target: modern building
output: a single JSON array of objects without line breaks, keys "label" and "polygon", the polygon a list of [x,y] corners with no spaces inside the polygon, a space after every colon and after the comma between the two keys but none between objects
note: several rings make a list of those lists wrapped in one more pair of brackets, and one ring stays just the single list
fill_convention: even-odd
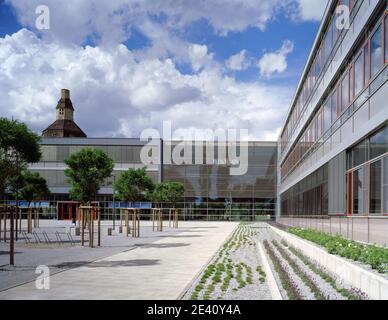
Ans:
[{"label": "modern building", "polygon": [[[277,146],[276,142],[249,142],[247,146],[248,166],[245,175],[230,175],[231,163],[227,161],[222,151],[230,148],[225,143],[217,142],[211,144],[212,157],[210,162],[198,163],[195,158],[200,143],[202,147],[201,154],[205,160],[209,145],[204,142],[192,142],[191,147],[191,159],[178,165],[173,161],[165,161],[167,150],[172,150],[183,141],[164,141],[158,138],[155,146],[156,164],[145,165],[141,160],[141,150],[149,142],[131,138],[87,138],[81,129],[72,131],[68,128],[79,128],[73,121],[74,109],[70,100],[70,92],[64,89],[57,107],[57,121],[47,129],[43,131],[41,144],[42,158],[39,163],[31,164],[29,169],[45,178],[52,193],[51,201],[56,204],[59,218],[68,218],[75,214],[78,203],[73,201],[69,197],[70,183],[64,173],[66,167],[64,160],[72,154],[84,148],[90,148],[101,149],[113,159],[115,164],[112,176],[101,189],[97,200],[101,206],[113,207],[113,193],[112,184],[122,173],[130,168],[140,168],[146,166],[147,173],[155,183],[159,182],[172,181],[182,182],[185,188],[184,196],[177,205],[185,213],[185,219],[226,220],[256,219],[258,217],[275,214],[276,200],[276,178]],[[68,121],[64,128],[56,130],[57,122]]]},{"label": "modern building", "polygon": [[[278,216],[304,215],[388,215],[388,209],[388,76],[388,5],[386,0],[330,0],[296,91],[278,142]],[[347,5],[350,9],[350,18],[342,29],[339,19],[343,18],[343,13],[337,14],[338,5]]]},{"label": "modern building", "polygon": [[[248,142],[248,165],[247,172],[242,175],[230,175],[230,164],[222,158],[221,152],[217,152],[219,146],[225,146],[220,142],[214,144],[214,164],[162,164],[162,180],[183,182],[185,189],[184,200],[178,205],[183,208],[188,219],[225,220],[254,220],[264,215],[275,216],[276,200],[276,173],[277,153],[276,142]],[[168,145],[173,148],[181,141],[163,141],[163,151]],[[193,163],[195,163],[194,152],[198,150],[198,146],[194,142],[193,149]],[[201,143],[203,156],[207,152],[206,147]]]}]

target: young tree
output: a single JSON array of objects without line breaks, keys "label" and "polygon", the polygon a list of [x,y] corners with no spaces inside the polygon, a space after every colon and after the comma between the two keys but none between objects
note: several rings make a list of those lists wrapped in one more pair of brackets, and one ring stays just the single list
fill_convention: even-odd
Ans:
[{"label": "young tree", "polygon": [[118,198],[123,201],[133,202],[140,201],[145,198],[154,189],[154,185],[151,179],[146,172],[146,167],[138,169],[129,169],[121,175],[114,185],[114,188],[117,193]]},{"label": "young tree", "polygon": [[39,145],[40,137],[35,133],[28,129],[26,125],[15,120],[9,120],[5,118],[0,118],[0,196],[4,196],[7,187],[13,187],[9,185],[12,177],[17,177],[26,168],[28,163],[34,163],[39,161],[41,157],[41,154]]},{"label": "young tree", "polygon": [[153,190],[149,190],[146,194],[146,198],[152,202],[157,205],[159,205],[163,202],[167,201],[167,197],[168,197],[166,185],[163,183],[157,183],[154,187],[154,189]]},{"label": "young tree", "polygon": [[24,200],[28,201],[29,205],[30,205],[32,201],[42,200],[42,199],[50,194],[50,191],[48,187],[45,179],[39,175],[39,173],[26,170],[22,172],[23,185],[20,190],[20,198]]},{"label": "young tree", "polygon": [[102,185],[106,179],[110,177],[114,167],[114,162],[106,153],[98,149],[85,148],[71,155],[65,162],[68,167],[65,171],[65,175],[69,178],[72,185],[70,192],[71,199],[80,201],[82,205],[90,204],[91,201],[95,200]]},{"label": "young tree", "polygon": [[[5,191],[10,182],[11,179],[18,176],[24,168],[26,168],[28,163],[38,162],[41,158],[41,154],[39,145],[40,137],[29,129],[24,123],[21,123],[16,120],[9,120],[5,118],[0,118],[0,196],[5,196]],[[14,265],[14,216],[15,212],[10,212],[10,264]],[[17,211],[18,197],[18,190],[16,190],[16,209]]]},{"label": "young tree", "polygon": [[166,182],[164,183],[166,190],[166,201],[171,203],[173,207],[174,208],[175,208],[177,201],[183,197],[184,193],[184,186],[182,183],[178,182]]}]

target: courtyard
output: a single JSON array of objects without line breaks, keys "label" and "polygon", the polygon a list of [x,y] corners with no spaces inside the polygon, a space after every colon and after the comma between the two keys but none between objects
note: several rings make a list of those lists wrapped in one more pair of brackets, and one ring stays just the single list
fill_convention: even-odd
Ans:
[{"label": "courtyard", "polygon": [[[44,243],[27,243],[21,238],[15,247],[15,266],[8,265],[8,245],[3,242],[0,243],[0,299],[140,299],[144,300],[155,299],[179,299],[185,289],[213,256],[239,223],[215,222],[180,222],[179,230],[165,227],[163,232],[153,232],[151,222],[141,221],[140,238],[127,237],[123,234],[115,233],[111,236],[102,236],[102,246],[93,248],[81,247],[77,236],[73,236],[74,244],[69,241]],[[40,229],[35,230],[41,239],[43,232],[50,236],[71,226],[71,222],[42,220]],[[35,270],[38,265],[47,265],[50,269],[50,290],[37,290],[35,284]],[[106,229],[109,222],[104,220],[102,230]]]},{"label": "courtyard", "polygon": [[[120,221],[116,221],[116,228],[112,230],[112,221],[101,221],[101,245],[90,248],[87,235],[84,246],[81,246],[81,237],[75,233],[75,226],[71,221],[41,220],[39,225],[29,234],[22,232],[15,244],[15,266],[8,265],[9,239],[4,243],[4,231],[0,245],[0,299],[61,300],[98,300],[102,299],[117,300],[304,300],[362,300],[376,298],[376,291],[367,282],[381,284],[379,293],[384,297],[387,293],[388,274],[384,271],[380,273],[364,264],[346,259],[340,260],[339,264],[348,264],[345,271],[332,268],[333,263],[325,264],[331,259],[343,259],[325,252],[322,261],[303,246],[310,246],[313,251],[322,251],[322,247],[314,244],[314,231],[310,229],[299,229],[291,228],[289,232],[282,230],[281,226],[266,222],[241,222],[180,221],[177,229],[166,220],[161,231],[154,228],[151,221],[140,220],[140,237],[132,237],[133,228],[128,236],[121,229]],[[43,275],[49,286],[42,288],[39,284],[43,280],[39,271],[44,267],[50,272]],[[358,276],[364,279],[362,283],[353,280]],[[310,230],[306,239],[304,230]],[[348,240],[338,238],[336,242]]]}]

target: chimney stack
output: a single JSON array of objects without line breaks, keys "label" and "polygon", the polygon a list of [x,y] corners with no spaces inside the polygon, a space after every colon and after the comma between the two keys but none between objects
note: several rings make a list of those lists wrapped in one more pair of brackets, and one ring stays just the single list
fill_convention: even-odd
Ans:
[{"label": "chimney stack", "polygon": [[61,98],[64,99],[70,99],[70,90],[66,89],[62,89],[61,92]]}]

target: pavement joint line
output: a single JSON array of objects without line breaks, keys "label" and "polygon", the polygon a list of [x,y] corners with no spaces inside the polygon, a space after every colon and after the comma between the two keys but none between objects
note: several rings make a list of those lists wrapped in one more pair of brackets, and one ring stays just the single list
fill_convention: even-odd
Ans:
[{"label": "pavement joint line", "polygon": [[201,274],[203,273],[206,268],[210,263],[216,256],[220,251],[223,246],[227,243],[233,235],[233,234],[240,224],[237,224],[235,228],[231,230],[230,234],[228,236],[216,251],[208,260],[202,267],[200,270],[193,278],[190,282],[182,291],[178,296],[176,300],[182,300],[183,298],[189,290],[196,279],[198,279]]},{"label": "pavement joint line", "polygon": [[[128,248],[125,250],[118,252],[114,254],[107,255],[88,262],[83,263],[82,265],[78,265],[73,267],[69,267],[63,270],[59,270],[50,275],[49,277],[65,272],[71,270],[85,266],[98,261],[99,260],[107,259],[108,258],[121,253],[130,251],[135,250],[141,248],[139,246],[133,245],[134,248]],[[1,289],[0,288],[0,292],[2,292],[10,290],[30,283],[32,283],[37,280],[36,279],[30,280],[5,288]],[[7,271],[11,272],[15,270],[5,270],[3,271]],[[155,243],[157,242],[163,239],[158,239],[160,240],[155,241]],[[4,265],[7,266],[9,265]]]},{"label": "pavement joint line", "polygon": [[[97,259],[83,263],[82,265],[78,265],[73,267],[69,267],[63,270],[59,270],[51,274],[50,275],[49,277],[68,271],[78,268],[83,267],[98,261],[101,260],[126,252],[135,250],[141,248],[141,246],[137,246],[136,244],[133,244],[132,247],[126,249],[122,251],[112,254],[97,258]],[[32,279],[9,287],[0,289],[0,292],[4,292],[24,285],[32,283],[37,280],[36,279]],[[4,272],[11,272],[15,270],[13,270],[4,270]],[[164,238],[155,241],[154,243],[158,243],[156,242],[166,239]],[[183,233],[183,229],[182,231],[178,231],[178,235]],[[186,228],[190,229],[190,227],[183,227],[182,229]],[[158,238],[159,236],[158,235],[154,238]],[[5,265],[3,266],[7,266],[9,265]],[[237,224],[236,229],[238,226]]]}]

